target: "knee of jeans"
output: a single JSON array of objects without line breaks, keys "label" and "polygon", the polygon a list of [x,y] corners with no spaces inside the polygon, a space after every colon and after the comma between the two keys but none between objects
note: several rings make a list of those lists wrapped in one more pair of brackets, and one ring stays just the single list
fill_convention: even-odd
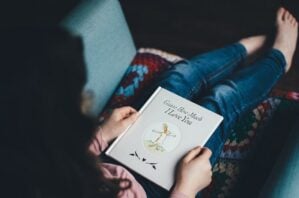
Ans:
[{"label": "knee of jeans", "polygon": [[225,110],[234,106],[238,104],[240,104],[241,99],[240,95],[240,91],[236,84],[233,81],[229,80],[224,80],[222,84],[215,86],[211,91],[211,96],[213,100],[217,102],[217,103],[220,107],[220,109]]},{"label": "knee of jeans", "polygon": [[223,127],[224,127],[226,131],[238,117],[242,108],[242,101],[241,96],[237,87],[232,81],[228,80],[227,80],[222,83],[223,84],[218,85],[212,89],[209,95],[203,99],[202,104],[212,111],[219,114],[223,116],[224,120],[223,121]]}]

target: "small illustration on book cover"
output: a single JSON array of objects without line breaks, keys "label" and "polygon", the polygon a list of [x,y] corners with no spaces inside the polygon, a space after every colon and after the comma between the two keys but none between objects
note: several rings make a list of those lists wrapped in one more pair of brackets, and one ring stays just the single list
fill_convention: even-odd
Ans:
[{"label": "small illustration on book cover", "polygon": [[177,147],[179,143],[181,138],[181,134],[179,128],[175,125],[168,122],[158,122],[160,123],[155,123],[149,126],[145,131],[143,138],[144,147],[149,151],[153,153],[162,153],[169,152],[173,150]]}]

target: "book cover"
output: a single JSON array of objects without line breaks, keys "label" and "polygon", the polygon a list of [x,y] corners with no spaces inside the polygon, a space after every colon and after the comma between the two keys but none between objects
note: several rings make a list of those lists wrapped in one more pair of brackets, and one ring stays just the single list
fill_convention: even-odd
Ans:
[{"label": "book cover", "polygon": [[118,161],[151,181],[168,190],[171,188],[175,180],[175,168],[180,159],[191,149],[197,146],[203,146],[224,118],[223,117],[202,107],[163,88],[159,87],[151,96],[140,110],[140,115],[135,123],[134,123],[123,133],[116,139],[106,152],[107,155]]}]

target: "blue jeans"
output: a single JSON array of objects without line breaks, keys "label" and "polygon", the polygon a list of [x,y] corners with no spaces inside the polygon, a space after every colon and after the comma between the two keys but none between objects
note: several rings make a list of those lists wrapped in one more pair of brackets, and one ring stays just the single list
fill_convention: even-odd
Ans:
[{"label": "blue jeans", "polygon": [[[246,56],[246,50],[243,45],[236,43],[220,49],[194,57],[190,60],[184,60],[174,65],[173,68],[164,73],[156,84],[150,88],[136,104],[136,108],[140,107],[155,89],[160,86],[190,100],[200,96],[199,104],[204,107],[223,116],[224,120],[216,130],[208,141],[205,146],[209,148],[213,153],[210,159],[211,163],[215,164],[224,144],[234,125],[244,113],[253,108],[264,100],[278,80],[284,73],[284,69],[286,64],[285,59],[282,53],[275,49],[270,50],[265,56],[254,64],[240,71],[233,73],[236,67],[243,61]],[[158,198],[159,197],[168,197],[169,192],[156,185],[140,176],[136,174],[134,175],[144,188],[148,197]]]}]

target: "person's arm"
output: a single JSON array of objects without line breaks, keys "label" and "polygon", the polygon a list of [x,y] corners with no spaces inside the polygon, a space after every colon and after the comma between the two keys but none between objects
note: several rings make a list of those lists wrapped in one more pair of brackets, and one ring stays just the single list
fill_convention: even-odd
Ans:
[{"label": "person's arm", "polygon": [[188,152],[183,159],[179,163],[176,175],[176,183],[171,194],[170,198],[188,198],[195,197],[196,194],[210,184],[212,176],[212,168],[209,159],[211,156],[211,151],[207,148],[196,147]]},{"label": "person's arm", "polygon": [[131,124],[137,119],[138,114],[136,110],[131,107],[125,106],[127,107],[123,107],[115,109],[114,109],[112,113],[105,123],[104,121],[102,126],[99,127],[90,145],[89,146],[89,151],[93,154],[98,156],[99,155],[108,147],[109,143],[113,140],[119,135]]},{"label": "person's arm", "polygon": [[89,146],[89,152],[93,153],[92,154],[97,156],[101,154],[108,146],[108,142],[105,141],[102,136],[102,129],[100,126],[97,131],[96,132],[96,133]]},{"label": "person's arm", "polygon": [[179,191],[175,190],[174,189],[171,193],[170,198],[189,198],[187,195]]}]

